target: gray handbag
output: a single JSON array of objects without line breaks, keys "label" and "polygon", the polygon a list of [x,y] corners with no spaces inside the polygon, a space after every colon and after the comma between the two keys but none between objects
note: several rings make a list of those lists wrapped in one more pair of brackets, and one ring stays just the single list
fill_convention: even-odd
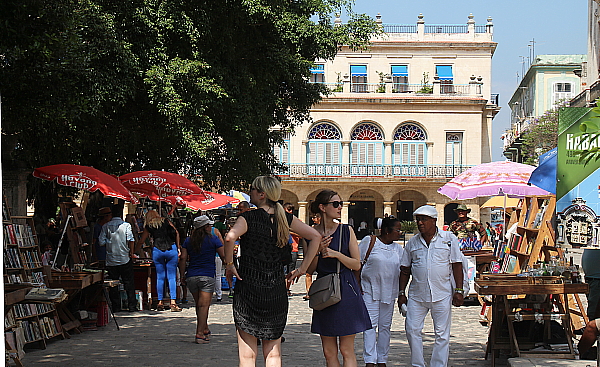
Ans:
[{"label": "gray handbag", "polygon": [[[340,262],[338,259],[337,264],[337,273],[332,273],[317,279],[313,282],[309,290],[309,307],[315,310],[322,310],[341,301],[340,272]],[[338,250],[341,252],[341,243],[342,231],[340,231]]]}]

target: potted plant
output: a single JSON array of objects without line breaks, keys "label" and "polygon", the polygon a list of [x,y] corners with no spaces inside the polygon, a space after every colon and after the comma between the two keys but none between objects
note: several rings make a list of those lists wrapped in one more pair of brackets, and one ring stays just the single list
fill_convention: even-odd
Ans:
[{"label": "potted plant", "polygon": [[423,74],[423,78],[421,82],[421,88],[415,93],[424,94],[432,94],[433,92],[433,88],[429,83],[429,76],[428,72],[424,72]]}]

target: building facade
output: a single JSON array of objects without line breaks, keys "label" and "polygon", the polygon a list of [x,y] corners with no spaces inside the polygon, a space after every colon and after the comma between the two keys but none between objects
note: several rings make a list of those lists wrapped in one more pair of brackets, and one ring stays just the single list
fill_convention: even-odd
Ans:
[{"label": "building facade", "polygon": [[510,100],[509,105],[511,112],[511,129],[505,132],[503,136],[504,155],[511,161],[522,163],[523,159],[521,150],[522,142],[521,135],[530,125],[535,123],[537,118],[553,108],[561,101],[568,101],[580,93],[581,87],[581,79],[577,76],[576,72],[581,69],[581,65],[586,61],[586,55],[538,55],[530,66]]},{"label": "building facade", "polygon": [[[317,62],[312,71],[311,82],[326,84],[331,93],[311,109],[312,122],[299,127],[283,146],[275,148],[275,153],[289,169],[281,174],[283,182],[282,200],[296,204],[299,218],[308,222],[310,204],[320,190],[327,188],[337,191],[345,202],[342,220],[358,227],[361,222],[371,224],[374,217],[394,215],[403,220],[411,220],[413,210],[424,204],[436,205],[439,213],[439,224],[453,220],[455,203],[436,190],[465,169],[491,160],[492,121],[498,110],[498,97],[491,92],[491,60],[497,45],[493,40],[493,25],[490,17],[485,25],[477,25],[472,14],[465,25],[427,25],[420,14],[416,25],[384,25],[379,14],[377,18],[385,33],[373,40],[369,52],[356,52],[344,47],[332,61]],[[477,217],[479,209],[478,199],[468,202]]]},{"label": "building facade", "polygon": [[580,93],[572,99],[570,105],[573,107],[594,107],[596,99],[600,98],[600,0],[588,0],[588,40],[587,61],[582,63],[580,72],[582,89]]}]

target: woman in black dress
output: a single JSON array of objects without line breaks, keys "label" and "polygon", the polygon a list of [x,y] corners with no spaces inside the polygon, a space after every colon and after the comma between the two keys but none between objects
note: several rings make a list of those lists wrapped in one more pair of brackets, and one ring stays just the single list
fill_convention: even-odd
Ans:
[{"label": "woman in black dress", "polygon": [[[260,176],[253,181],[250,193],[251,202],[256,205],[257,209],[240,214],[235,224],[228,233],[225,240],[226,275],[231,278],[234,274],[237,279],[234,292],[233,313],[238,339],[239,366],[255,366],[258,348],[256,339],[261,339],[265,366],[281,366],[281,338],[287,320],[288,304],[286,281],[283,266],[289,263],[290,250],[287,246],[291,230],[299,235],[318,244],[321,240],[319,233],[292,215],[286,212],[278,202],[281,192],[281,185],[275,177]],[[309,246],[301,266],[286,276],[290,283],[304,274],[317,252],[317,246]],[[239,269],[233,265],[233,254],[234,242],[239,238],[242,255],[239,259]]]}]

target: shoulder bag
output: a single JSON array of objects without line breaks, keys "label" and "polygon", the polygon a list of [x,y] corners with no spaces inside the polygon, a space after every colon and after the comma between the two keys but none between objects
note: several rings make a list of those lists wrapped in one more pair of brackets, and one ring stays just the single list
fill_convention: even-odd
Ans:
[{"label": "shoulder bag", "polygon": [[[309,307],[315,310],[322,310],[341,301],[340,272],[340,261],[337,259],[337,269],[336,273],[332,273],[317,279],[313,282],[309,290]],[[342,231],[340,231],[338,252],[339,250],[341,253],[341,245]]]},{"label": "shoulder bag", "polygon": [[375,235],[371,235],[371,238],[369,246],[364,259],[365,260],[361,261],[361,266],[359,270],[355,270],[353,271],[354,275],[357,280],[360,289],[362,294],[361,274],[363,268],[367,261],[374,246],[377,237]]}]

